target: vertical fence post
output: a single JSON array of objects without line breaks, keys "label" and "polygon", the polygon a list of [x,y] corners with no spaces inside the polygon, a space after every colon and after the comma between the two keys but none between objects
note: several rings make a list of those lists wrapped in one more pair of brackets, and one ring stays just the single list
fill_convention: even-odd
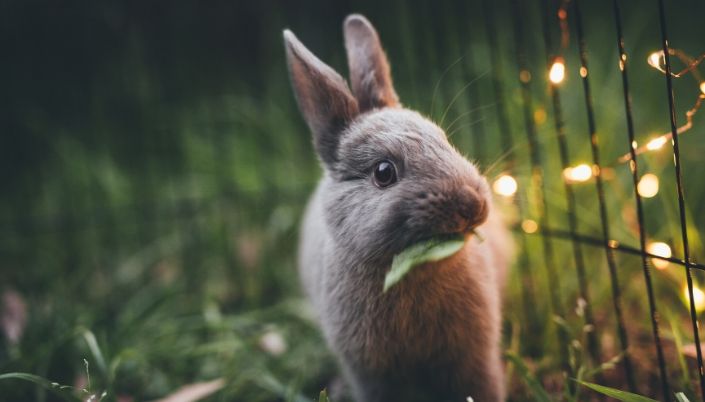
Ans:
[{"label": "vertical fence post", "polygon": [[665,13],[665,9],[663,0],[658,0],[660,28],[661,34],[665,65],[665,72],[667,92],[670,116],[675,173],[682,240],[683,246],[684,266],[687,282],[689,301],[690,314],[695,345],[701,394],[701,401],[705,396],[705,382],[703,370],[703,360],[700,342],[699,331],[693,291],[693,283],[692,274],[690,268],[690,252],[688,240],[687,226],[685,204],[685,196],[682,181],[682,176],[680,158],[679,138],[677,130],[675,103],[672,85],[672,74],[670,60],[670,47],[667,34]]},{"label": "vertical fence post", "polygon": [[659,332],[658,315],[649,266],[647,261],[645,232],[644,227],[644,217],[642,205],[642,200],[637,187],[639,181],[632,110],[630,90],[629,89],[627,55],[625,49],[619,0],[613,0],[613,7],[617,31],[617,41],[619,56],[619,64],[621,72],[623,87],[623,94],[625,106],[625,114],[627,123],[628,145],[631,158],[629,162],[636,205],[638,224],[640,251],[643,273],[647,291],[654,342],[657,353],[658,363],[664,401],[672,400],[667,374],[667,369]]},{"label": "vertical fence post", "polygon": [[590,141],[593,164],[596,169],[595,182],[596,186],[602,231],[602,239],[610,277],[613,304],[617,323],[617,331],[623,355],[623,365],[628,386],[630,392],[636,392],[636,387],[631,360],[629,353],[629,345],[622,312],[621,293],[614,252],[609,246],[610,236],[609,221],[605,198],[604,185],[602,178],[602,171],[593,103],[589,79],[589,72],[587,62],[587,51],[583,28],[582,15],[580,9],[580,0],[573,0],[579,55],[581,64],[580,73],[582,80],[588,126],[588,133]]}]

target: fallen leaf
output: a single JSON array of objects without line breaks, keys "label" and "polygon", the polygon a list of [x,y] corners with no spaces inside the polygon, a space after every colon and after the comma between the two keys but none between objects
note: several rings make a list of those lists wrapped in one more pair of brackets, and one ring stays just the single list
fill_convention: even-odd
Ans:
[{"label": "fallen leaf", "polygon": [[225,381],[222,377],[218,379],[206,382],[195,383],[183,386],[165,397],[153,402],[191,402],[200,400],[207,397],[221,389],[225,386]]},{"label": "fallen leaf", "polygon": [[[691,358],[696,359],[697,357],[696,345],[694,343],[690,343],[690,344],[683,345],[681,352],[683,355]],[[701,343],[700,346],[702,351],[704,355],[705,353],[705,343]]]}]

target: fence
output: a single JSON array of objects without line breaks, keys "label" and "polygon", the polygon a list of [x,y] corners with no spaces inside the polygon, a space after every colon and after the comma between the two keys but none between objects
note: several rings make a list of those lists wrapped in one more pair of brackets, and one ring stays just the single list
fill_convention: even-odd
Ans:
[{"label": "fence", "polygon": [[[650,259],[665,260],[683,267],[686,275],[690,318],[695,346],[700,395],[705,396],[705,382],[695,295],[691,269],[703,270],[705,266],[691,259],[680,153],[679,136],[684,130],[678,127],[672,80],[694,70],[705,55],[695,59],[686,57],[686,70],[673,74],[672,56],[677,53],[669,44],[666,13],[663,0],[652,3],[658,13],[662,52],[651,56],[650,63],[663,72],[668,105],[671,132],[656,139],[658,148],[671,138],[679,215],[683,259],[656,254],[647,250],[638,159],[639,148],[636,143],[628,73],[629,66],[624,37],[620,1],[614,0],[612,11],[617,34],[618,64],[621,73],[624,98],[624,116],[628,127],[622,138],[628,154],[621,162],[628,162],[632,180],[638,225],[639,247],[628,246],[613,240],[610,235],[610,219],[605,200],[605,187],[602,176],[603,166],[598,146],[599,140],[591,90],[587,47],[579,0],[556,2],[549,0],[541,2],[543,36],[546,53],[546,70],[537,74],[549,77],[548,88],[553,110],[556,141],[559,147],[561,167],[564,174],[562,178],[567,208],[568,230],[551,227],[550,212],[547,208],[540,148],[537,142],[532,110],[531,73],[526,61],[526,28],[523,21],[529,2],[514,0],[512,7],[517,76],[521,84],[526,136],[529,145],[532,185],[536,190],[535,202],[540,211],[539,231],[534,226],[524,232],[541,234],[542,238],[542,257],[545,262],[554,314],[563,316],[565,310],[562,304],[552,238],[570,239],[580,296],[585,303],[584,319],[586,325],[594,326],[586,271],[592,268],[586,265],[582,247],[586,245],[604,248],[611,283],[616,331],[624,354],[623,367],[629,390],[636,392],[636,386],[621,298],[618,270],[615,253],[626,253],[640,256],[648,299],[654,349],[658,364],[663,400],[672,400],[659,326],[658,301],[654,295]],[[594,175],[602,234],[601,238],[582,235],[578,228],[575,194],[569,173],[571,169],[566,139],[566,130],[562,112],[560,85],[565,69],[562,53],[568,45],[568,37],[571,25],[576,32],[580,63],[579,70],[582,81],[588,129],[586,133],[591,144],[592,166],[585,178]],[[505,71],[494,53],[492,60],[496,96],[501,106],[503,95],[502,81]],[[494,13],[490,5],[486,4],[485,13],[491,50],[497,48]],[[594,363],[601,359],[596,332],[591,330],[588,334],[587,348]],[[511,175],[515,167],[511,136],[506,136],[504,141],[509,158],[506,168]],[[526,306],[531,306],[532,279],[527,269],[523,299]],[[687,113],[688,129],[705,95],[703,90],[693,108]],[[523,238],[520,263],[528,269],[526,233]],[[559,26],[562,37],[560,47],[553,45],[552,26]],[[509,129],[506,113],[501,107],[497,115],[500,127]],[[566,335],[560,327],[562,345],[568,345]],[[519,201],[520,216],[526,216]],[[529,310],[527,317],[536,317]],[[705,82],[695,75],[699,83]]]}]

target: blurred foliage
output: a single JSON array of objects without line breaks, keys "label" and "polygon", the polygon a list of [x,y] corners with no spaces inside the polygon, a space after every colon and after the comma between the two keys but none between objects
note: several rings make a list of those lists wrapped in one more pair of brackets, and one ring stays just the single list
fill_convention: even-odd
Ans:
[{"label": "blurred foliage", "polygon": [[[496,17],[489,20],[481,2],[323,2],[172,1],[72,2],[37,0],[0,1],[1,88],[0,107],[0,286],[6,311],[8,297],[18,299],[27,316],[18,340],[5,333],[0,348],[0,373],[26,372],[83,390],[88,360],[93,390],[107,390],[110,401],[122,396],[141,400],[159,398],[186,384],[223,377],[227,386],[212,399],[258,401],[311,400],[336,377],[335,365],[298,290],[295,261],[299,216],[321,172],[289,88],[280,31],[289,26],[316,55],[346,75],[341,23],[348,12],[363,12],[377,26],[390,58],[397,88],[403,104],[427,114],[444,127],[457,147],[476,161],[491,179],[502,173],[506,159],[497,122],[498,107],[507,108],[515,147],[520,198],[534,220],[536,211],[524,189],[529,185],[528,153],[523,124],[509,1],[488,1]],[[628,150],[611,1],[582,2],[602,157],[614,172],[607,186],[613,237],[635,246],[634,205],[628,166],[611,162]],[[522,282],[515,272],[507,293],[506,345],[532,363],[527,367],[553,396],[563,392],[560,365],[539,237],[529,237],[529,270],[537,288],[535,307],[538,319],[527,332],[518,304]],[[664,77],[646,64],[646,57],[660,46],[655,3],[623,2],[638,142],[669,130]],[[536,121],[542,150],[549,207],[554,227],[567,227],[560,166],[545,75],[546,65],[538,8],[532,5],[522,18],[525,22]],[[655,356],[651,344],[641,268],[637,257],[618,257],[630,335],[635,348],[642,393],[654,395]],[[671,153],[666,148],[640,157],[641,170],[661,176],[660,195],[644,201],[648,238],[669,242],[676,256],[682,255]],[[703,117],[697,115],[694,128],[681,139],[687,207],[694,261],[705,261],[702,240],[705,209]],[[565,56],[569,75],[561,88],[571,162],[591,161],[575,39],[572,35]],[[606,361],[619,353],[603,250],[585,246],[595,315]],[[704,51],[705,26],[696,20],[705,10],[704,3],[691,0],[667,5],[672,45],[696,56]],[[683,270],[672,265],[667,271],[654,271],[659,308],[669,313],[679,343],[693,338],[682,297]],[[561,297],[569,312],[562,322],[573,331],[574,365],[581,366],[582,320],[576,306],[577,283],[567,241],[556,240],[560,256]],[[600,237],[594,185],[577,185],[580,232]],[[52,400],[56,395],[25,381],[0,380],[0,400]],[[674,80],[679,122],[699,92],[689,77]],[[503,71],[491,71],[486,24],[496,26]],[[669,368],[678,387],[691,392],[689,378],[670,347]],[[505,104],[497,104],[492,79],[503,81]],[[511,377],[516,400],[522,400],[521,380]],[[611,375],[608,386],[625,387],[619,374]],[[274,348],[263,340],[273,337],[285,343]],[[670,328],[663,328],[666,344],[673,344]],[[503,205],[509,215],[516,214],[509,202]]]}]

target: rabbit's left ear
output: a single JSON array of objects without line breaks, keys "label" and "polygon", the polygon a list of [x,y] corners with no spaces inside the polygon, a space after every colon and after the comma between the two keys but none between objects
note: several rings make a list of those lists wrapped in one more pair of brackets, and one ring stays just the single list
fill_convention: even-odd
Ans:
[{"label": "rabbit's left ear", "polygon": [[391,77],[389,64],[385,53],[381,46],[378,34],[372,25],[364,16],[357,14],[352,14],[345,19],[344,26],[345,45],[347,53],[352,91],[358,102],[360,113],[374,108],[391,107],[399,106],[398,97],[394,90]]}]

